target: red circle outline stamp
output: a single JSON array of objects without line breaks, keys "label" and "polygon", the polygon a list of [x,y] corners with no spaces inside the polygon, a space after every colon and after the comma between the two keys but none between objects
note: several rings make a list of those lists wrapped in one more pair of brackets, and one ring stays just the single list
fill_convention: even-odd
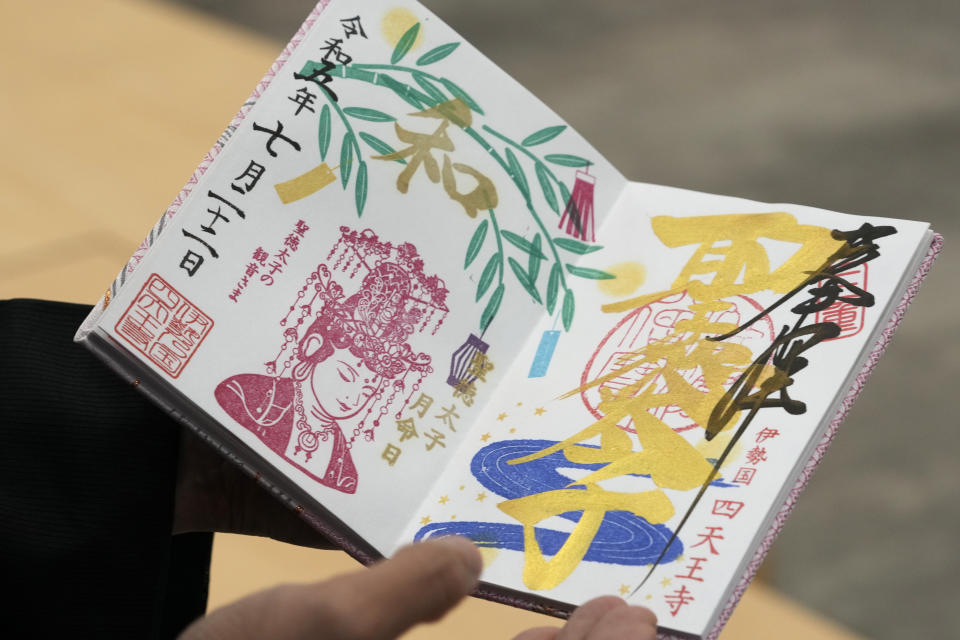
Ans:
[{"label": "red circle outline stamp", "polygon": [[[838,300],[829,307],[816,313],[815,323],[832,322],[840,327],[840,334],[829,340],[837,340],[854,336],[860,333],[864,326],[866,307],[851,304],[842,300]],[[868,263],[863,263],[853,269],[837,274],[838,277],[867,292]]]},{"label": "red circle outline stamp", "polygon": [[[583,370],[581,378],[581,400],[589,412],[598,420],[604,417],[599,407],[601,403],[601,389],[605,387],[614,391],[630,385],[645,375],[662,367],[655,361],[644,367],[633,368],[628,365],[641,354],[646,346],[665,340],[671,340],[679,322],[690,318],[695,314],[689,309],[695,300],[685,292],[669,295],[627,313],[602,339]],[[764,308],[750,297],[740,295],[725,300],[731,305],[729,309],[707,313],[710,322],[739,324]],[[765,316],[751,327],[729,341],[746,346],[756,353],[771,344],[775,335],[774,326],[769,316]],[[700,426],[678,406],[673,404],[651,409],[651,413],[671,427],[674,431],[681,432]],[[677,371],[687,382],[703,392],[707,391],[701,371],[698,366]],[[628,373],[608,379],[600,386],[588,386],[592,380],[597,380],[622,368]],[[663,375],[658,375],[652,385],[657,388],[665,388],[667,383]],[[632,420],[627,419],[618,426],[629,432],[634,432]],[[726,381],[723,387],[728,387],[736,380],[737,374]]]}]

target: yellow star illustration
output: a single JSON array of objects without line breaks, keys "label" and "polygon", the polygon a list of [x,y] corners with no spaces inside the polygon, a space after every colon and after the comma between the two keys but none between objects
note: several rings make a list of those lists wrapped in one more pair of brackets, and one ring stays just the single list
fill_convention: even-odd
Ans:
[{"label": "yellow star illustration", "polygon": [[457,516],[455,515],[457,514],[452,514],[450,518],[451,520],[455,520]]},{"label": "yellow star illustration", "polygon": [[465,485],[460,485],[459,488],[460,491],[463,491],[465,489]]},{"label": "yellow star illustration", "polygon": [[486,433],[482,435],[480,439],[485,443],[492,437],[490,433]]},{"label": "yellow star illustration", "polygon": [[441,497],[438,502],[440,504],[445,504],[449,501],[449,497],[445,495]]},{"label": "yellow star illustration", "polygon": [[424,517],[420,519],[420,521],[421,525],[425,525],[430,523],[432,519],[428,516],[424,516]]},{"label": "yellow star illustration", "polygon": [[660,584],[664,587],[668,586],[671,583],[671,579],[669,577],[665,577],[664,579],[660,581]]},{"label": "yellow star illustration", "polygon": [[539,407],[534,411],[535,415],[539,416],[543,415],[546,411],[546,409],[542,407]]},{"label": "yellow star illustration", "polygon": [[645,600],[649,600],[652,599],[652,594],[648,594],[645,596]]},{"label": "yellow star illustration", "polygon": [[630,589],[629,585],[623,584],[619,587],[619,590],[618,590],[621,595],[625,595],[629,593]]},{"label": "yellow star illustration", "polygon": [[480,501],[482,502],[487,496],[485,492],[482,492],[476,495],[476,501]]},{"label": "yellow star illustration", "polygon": [[497,416],[497,420],[500,421],[502,421],[506,419],[508,417],[506,413],[501,413]]},{"label": "yellow star illustration", "polygon": [[512,428],[509,430],[509,434],[510,432],[511,434],[516,432],[516,429],[514,428]]},{"label": "yellow star illustration", "polygon": [[515,406],[522,406],[523,403],[521,402],[517,402],[517,405]]}]

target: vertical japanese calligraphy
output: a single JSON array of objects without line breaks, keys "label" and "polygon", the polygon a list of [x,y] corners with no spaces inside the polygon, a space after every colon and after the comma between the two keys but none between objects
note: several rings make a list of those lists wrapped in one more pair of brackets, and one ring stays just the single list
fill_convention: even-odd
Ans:
[{"label": "vertical japanese calligraphy", "polygon": [[[792,413],[804,411],[804,404],[787,395],[786,388],[807,362],[800,354],[839,332],[835,325],[803,328],[802,319],[843,299],[847,304],[870,306],[873,297],[839,275],[879,255],[874,241],[894,230],[866,226],[849,233],[797,223],[791,214],[779,213],[653,219],[653,231],[668,247],[697,246],[669,290],[604,306],[605,312],[630,311],[607,338],[616,335],[614,350],[600,350],[587,364],[580,387],[564,396],[579,395],[597,421],[569,437],[503,461],[519,469],[551,458],[568,465],[590,465],[590,474],[546,488],[524,481],[522,490],[496,506],[521,525],[524,557],[523,582],[529,589],[552,589],[567,579],[582,561],[589,558],[606,521],[625,513],[655,527],[680,519],[654,554],[643,561],[652,569],[678,555],[678,535],[708,486],[746,486],[768,453],[760,443],[745,452],[746,468],[731,469],[733,484],[717,479],[757,409],[777,405]],[[692,555],[675,579],[691,582],[674,593],[673,615],[690,600],[722,538],[722,525],[710,525],[693,547],[709,546],[706,554]],[[802,320],[775,336],[769,312],[807,286],[812,298],[792,307]],[[489,541],[498,525],[491,523],[430,523],[417,536],[452,530]],[[568,513],[576,524],[560,543],[546,546],[538,522]],[[655,488],[631,492],[606,489],[601,482],[630,477],[648,477]],[[797,248],[775,268],[761,239],[792,243]],[[731,498],[715,500],[714,516],[736,517],[745,502]],[[667,491],[696,493],[686,512],[677,515]],[[767,292],[786,295],[766,310],[747,296]],[[708,459],[698,441],[718,440],[721,453]],[[736,430],[741,412],[748,414]],[[482,465],[478,479],[490,471]]]},{"label": "vertical japanese calligraphy", "polygon": [[[183,228],[181,232],[183,237],[193,241],[193,248],[188,249],[180,261],[179,266],[191,277],[195,276],[207,257],[217,259],[221,256],[215,245],[224,240],[217,230],[224,231],[224,225],[230,224],[232,220],[246,220],[246,213],[241,207],[212,189],[207,191],[208,204],[206,224],[199,224],[199,233]],[[264,175],[267,169],[265,165],[251,158],[230,184],[230,188],[237,193],[239,199],[253,191]],[[261,125],[256,122],[252,122],[252,131],[266,133],[268,137],[265,143],[265,150],[269,156],[275,158],[279,154],[273,147],[280,142],[286,143],[296,151],[300,151],[300,144],[283,133],[284,125],[278,120],[275,128]],[[206,249],[206,254],[199,247]]]},{"label": "vertical japanese calligraphy", "polygon": [[[402,412],[396,414],[396,428],[401,444],[408,440],[424,438],[424,451],[429,452],[437,448],[445,450],[447,433],[457,433],[457,425],[461,419],[460,411],[465,411],[474,405],[478,391],[477,383],[486,383],[486,377],[494,368],[494,364],[484,352],[476,351],[465,370],[452,391],[452,400],[449,407],[442,404],[435,414],[430,411],[435,401],[433,397],[421,392],[415,401],[408,405],[405,419],[401,418]],[[389,466],[394,466],[404,451],[401,447],[391,442],[386,447],[382,456]],[[431,428],[423,427],[424,419],[437,426]],[[418,431],[417,420],[421,420],[421,426]]]},{"label": "vertical japanese calligraphy", "polygon": [[282,246],[271,253],[258,246],[253,252],[249,262],[245,265],[243,274],[227,297],[236,303],[255,277],[266,286],[273,286],[276,276],[283,271],[292,252],[296,252],[299,248],[302,239],[310,228],[304,220],[298,220],[291,231],[283,238]]},{"label": "vertical japanese calligraphy", "polygon": [[[806,404],[790,396],[788,389],[794,382],[793,376],[808,366],[810,360],[802,354],[822,342],[837,337],[842,329],[837,324],[825,322],[804,326],[808,315],[831,307],[839,300],[858,307],[871,307],[874,303],[873,295],[845,279],[841,274],[865,264],[881,255],[876,240],[896,233],[896,228],[888,226],[875,227],[867,222],[857,229],[849,231],[832,230],[830,237],[839,244],[817,268],[798,274],[799,283],[791,287],[788,282],[780,282],[779,292],[785,294],[760,313],[733,330],[707,339],[716,342],[724,341],[740,333],[808,287],[808,297],[790,309],[798,317],[793,326],[784,325],[772,344],[760,354],[726,391],[709,416],[704,435],[708,440],[740,422],[730,441],[713,466],[674,532],[674,538],[679,534],[732,450],[750,425],[760,409],[779,407],[791,414],[805,414]],[[746,461],[755,466],[767,459],[765,447],[755,446],[747,452]],[[757,443],[779,434],[778,430],[766,428],[757,435]],[[729,506],[736,508],[727,515],[732,518],[744,507],[743,503],[730,501]],[[738,472],[739,478],[753,480],[754,471]],[[641,588],[660,562],[659,558],[641,582]],[[738,419],[741,411],[748,411],[742,422]],[[715,515],[721,501],[717,500],[713,506]]]}]

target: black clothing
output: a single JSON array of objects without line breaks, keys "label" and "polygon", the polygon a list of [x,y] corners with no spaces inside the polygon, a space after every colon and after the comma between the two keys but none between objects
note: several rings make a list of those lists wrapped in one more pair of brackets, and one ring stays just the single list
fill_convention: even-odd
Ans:
[{"label": "black clothing", "polygon": [[169,638],[205,612],[212,534],[170,535],[180,428],[71,339],[89,310],[89,306],[31,300],[0,301],[0,577],[5,583],[0,619],[0,637]]}]

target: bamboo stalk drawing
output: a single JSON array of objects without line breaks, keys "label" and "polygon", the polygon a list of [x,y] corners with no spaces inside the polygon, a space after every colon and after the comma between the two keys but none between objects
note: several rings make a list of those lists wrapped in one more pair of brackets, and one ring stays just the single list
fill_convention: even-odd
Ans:
[{"label": "bamboo stalk drawing", "polygon": [[[570,330],[575,312],[574,294],[567,280],[568,275],[591,279],[613,278],[612,274],[571,264],[561,259],[560,250],[580,256],[603,248],[567,237],[553,237],[538,212],[526,173],[514,150],[531,162],[545,203],[558,216],[570,200],[570,191],[549,167],[549,163],[566,167],[589,167],[593,162],[570,154],[548,154],[542,158],[529,148],[554,140],[567,128],[564,124],[540,129],[518,142],[485,123],[478,129],[471,124],[460,123],[463,131],[491,157],[516,187],[537,230],[531,239],[501,227],[493,208],[488,210],[488,217],[479,222],[468,245],[464,267],[469,268],[480,252],[486,238],[489,224],[496,240],[496,251],[487,259],[478,282],[476,297],[477,302],[489,293],[495,277],[497,282],[481,315],[480,328],[484,331],[496,315],[505,291],[504,275],[508,264],[517,282],[552,315],[561,299],[560,312],[564,329]],[[389,63],[353,63],[327,69],[328,75],[385,88],[416,109],[423,110],[458,99],[480,116],[485,114],[479,103],[459,85],[449,79],[425,71],[422,67],[447,58],[460,43],[441,44],[417,59],[418,68],[397,64],[408,52],[419,29],[418,22],[399,40]],[[324,90],[328,103],[344,126],[345,132],[341,146],[341,185],[347,187],[354,157],[358,160],[357,211],[361,216],[366,189],[366,164],[363,160],[358,138],[381,155],[395,154],[393,159],[405,164],[390,144],[368,132],[354,130],[350,118],[377,123],[394,122],[396,118],[381,111],[364,107],[342,107]],[[318,136],[322,157],[327,154],[332,126],[326,104],[321,115]],[[526,266],[505,254],[505,241],[526,256]],[[538,280],[545,262],[550,265],[546,286],[541,296]],[[310,60],[300,73],[307,77],[325,65]],[[482,132],[505,146],[499,151]],[[361,173],[363,177],[363,200],[359,194]],[[397,75],[408,76],[412,84],[398,79]]]}]

